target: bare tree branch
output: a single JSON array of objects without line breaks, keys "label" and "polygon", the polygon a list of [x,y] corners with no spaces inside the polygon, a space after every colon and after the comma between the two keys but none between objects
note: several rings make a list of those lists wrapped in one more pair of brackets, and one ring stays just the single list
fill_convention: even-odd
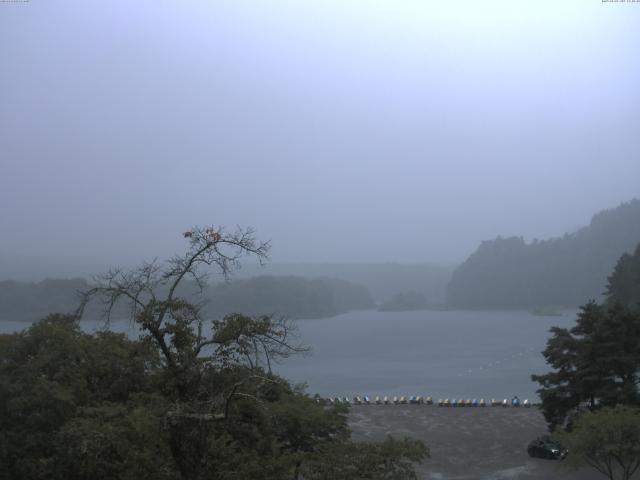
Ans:
[{"label": "bare tree branch", "polygon": [[[128,306],[132,322],[138,325],[142,333],[156,344],[166,365],[176,378],[189,378],[182,373],[204,364],[217,368],[233,365],[241,367],[248,365],[252,372],[264,367],[271,373],[272,362],[308,350],[296,342],[293,326],[288,319],[268,316],[252,317],[234,315],[212,322],[210,334],[201,313],[204,302],[190,302],[179,297],[180,287],[187,278],[192,279],[201,294],[206,286],[207,266],[227,279],[240,265],[240,259],[246,256],[255,256],[262,265],[268,257],[270,242],[258,242],[252,229],[238,228],[230,234],[221,227],[195,226],[182,234],[189,244],[185,255],[177,255],[162,263],[155,259],[131,270],[114,269],[94,278],[94,284],[81,294],[81,302],[77,312],[78,318],[82,316],[88,303],[95,298],[102,302],[102,311],[107,326],[119,303]],[[176,386],[183,396],[189,387],[184,382]]]}]

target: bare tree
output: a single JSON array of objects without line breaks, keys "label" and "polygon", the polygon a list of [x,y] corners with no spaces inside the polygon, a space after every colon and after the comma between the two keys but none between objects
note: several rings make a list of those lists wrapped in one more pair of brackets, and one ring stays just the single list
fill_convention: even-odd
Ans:
[{"label": "bare tree", "polygon": [[254,255],[262,265],[268,258],[269,242],[257,242],[252,229],[237,228],[232,234],[221,228],[195,226],[182,234],[190,245],[185,255],[177,255],[164,262],[150,261],[130,270],[114,269],[96,278],[93,286],[81,294],[81,304],[77,313],[80,319],[88,302],[95,298],[101,301],[107,323],[117,305],[124,302],[129,308],[132,320],[146,337],[151,339],[160,351],[163,363],[180,381],[178,386],[181,396],[186,395],[189,377],[186,372],[206,363],[210,367],[246,366],[251,370],[263,368],[270,374],[272,360],[307,350],[294,342],[295,335],[288,319],[268,316],[252,317],[236,314],[211,322],[208,328],[202,314],[203,303],[194,303],[181,298],[178,293],[179,286],[188,279],[194,281],[201,294],[205,287],[208,276],[212,269],[227,279],[240,265],[240,258]]}]

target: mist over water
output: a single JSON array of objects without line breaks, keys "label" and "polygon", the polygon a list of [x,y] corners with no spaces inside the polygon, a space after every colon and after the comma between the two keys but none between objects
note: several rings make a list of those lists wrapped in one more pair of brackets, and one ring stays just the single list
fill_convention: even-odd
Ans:
[{"label": "mist over water", "polygon": [[527,239],[561,235],[587,223],[593,213],[639,195],[640,147],[637,135],[640,107],[637,22],[640,12],[636,6],[582,0],[527,2],[329,1],[152,2],[115,0],[105,3],[59,0],[4,3],[1,7],[0,159],[0,267],[20,276],[20,269],[48,263],[47,275],[79,276],[95,266],[129,265],[182,251],[181,231],[195,224],[255,226],[260,238],[271,239],[273,262],[462,262],[483,239],[522,234]]}]

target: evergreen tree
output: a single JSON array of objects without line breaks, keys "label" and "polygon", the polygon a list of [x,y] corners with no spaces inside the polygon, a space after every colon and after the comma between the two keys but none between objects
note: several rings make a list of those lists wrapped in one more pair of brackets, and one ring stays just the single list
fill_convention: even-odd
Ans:
[{"label": "evergreen tree", "polygon": [[613,272],[608,278],[608,283],[606,291],[607,298],[610,303],[618,303],[630,308],[640,308],[640,243],[633,254],[629,254],[625,253],[618,261]]},{"label": "evergreen tree", "polygon": [[[640,199],[635,199],[613,209],[603,211],[593,216],[590,225],[562,237],[539,241],[527,242],[521,237],[499,238],[484,242],[454,271],[447,290],[447,302],[452,306],[462,308],[530,308],[580,305],[590,299],[602,300],[603,290],[608,276],[622,253],[636,247],[640,241]],[[634,255],[633,278],[627,278],[624,271],[620,272],[621,282],[627,285],[631,282],[638,282],[638,256]]]},{"label": "evergreen tree", "polygon": [[638,388],[640,381],[640,309],[632,306],[637,292],[636,271],[640,250],[640,246],[633,255],[623,255],[618,262],[615,271],[610,277],[606,302],[600,305],[592,301],[581,307],[575,326],[570,329],[553,327],[543,355],[554,371],[541,375],[532,375],[532,380],[540,383],[541,387],[538,391],[542,401],[544,414],[552,429],[569,421],[574,414],[585,408],[593,409],[599,406],[640,405],[640,395]]}]

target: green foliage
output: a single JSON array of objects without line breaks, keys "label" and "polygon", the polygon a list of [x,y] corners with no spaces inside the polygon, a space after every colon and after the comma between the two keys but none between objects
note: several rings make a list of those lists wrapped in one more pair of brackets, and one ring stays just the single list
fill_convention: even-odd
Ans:
[{"label": "green foliage", "polygon": [[74,415],[60,429],[55,437],[56,447],[56,455],[54,459],[57,474],[64,478],[103,479],[106,480],[115,478],[132,480],[145,478],[172,479],[180,478],[175,470],[163,430],[162,411],[148,406],[155,399],[145,396],[125,404],[104,402],[96,406],[79,408]]},{"label": "green foliage", "polygon": [[[280,318],[234,314],[215,321],[204,321],[201,308],[176,294],[186,276],[203,288],[204,276],[197,267],[215,264],[226,276],[242,255],[253,254],[263,260],[269,245],[256,243],[249,229],[227,234],[221,229],[195,227],[183,234],[190,244],[187,254],[174,257],[164,264],[147,263],[132,271],[110,270],[83,294],[78,316],[52,315],[20,333],[0,336],[0,477],[16,480],[63,479],[165,479],[169,480],[242,479],[307,479],[324,468],[324,462],[341,466],[339,472],[364,471],[369,479],[411,478],[413,462],[422,460],[427,452],[420,442],[389,440],[382,444],[351,443],[344,406],[324,405],[270,372],[273,360],[306,350],[295,343],[290,321]],[[106,307],[106,319],[124,302],[141,334],[139,341],[106,331],[91,336],[81,331],[78,322],[89,301],[98,296]]]},{"label": "green foliage", "polygon": [[608,301],[613,304],[617,303],[633,309],[640,308],[640,244],[638,244],[634,253],[630,255],[626,253],[618,260],[613,272],[608,278],[607,292]]},{"label": "green foliage", "polygon": [[586,464],[591,466],[612,480],[629,480],[640,466],[640,410],[621,406],[613,408],[603,408],[595,412],[586,412],[579,415],[576,419],[572,431],[555,433],[554,437],[570,450],[566,461],[576,467]]},{"label": "green foliage", "polygon": [[640,259],[640,244],[633,255],[624,254],[619,260],[614,271],[609,277],[606,302],[602,305],[590,302],[582,307],[575,326],[570,329],[555,327],[551,329],[551,335],[543,354],[554,371],[543,375],[532,375],[532,380],[539,382],[542,387],[538,392],[542,400],[544,414],[552,429],[571,420],[572,415],[586,405],[592,410],[597,406],[640,405],[640,395],[638,388],[640,376],[640,309],[635,301],[640,289],[638,278]]},{"label": "green foliage", "polygon": [[[186,479],[224,478],[233,479],[341,478],[354,470],[368,472],[366,476],[349,478],[411,478],[412,462],[422,460],[426,451],[421,443],[388,441],[382,444],[360,444],[351,442],[346,419],[348,407],[343,405],[326,406],[281,379],[257,368],[239,365],[238,360],[249,349],[241,339],[258,338],[274,330],[265,317],[252,322],[250,318],[237,316],[218,322],[217,338],[224,347],[210,357],[181,361],[179,373],[171,372],[149,339],[129,340],[123,335],[106,332],[89,335],[81,331],[74,316],[52,315],[21,333],[0,336],[0,478],[25,479]],[[324,461],[337,477],[319,477]],[[188,350],[189,346],[180,341],[173,347]]]},{"label": "green foliage", "polygon": [[626,309],[617,305],[601,305],[591,302],[582,307],[575,326],[570,329],[554,327],[550,330],[552,334],[543,353],[547,361],[554,371],[543,375],[533,375],[532,379],[540,383],[542,387],[539,391],[545,416],[552,427],[564,424],[569,414],[585,403],[591,406],[624,404],[633,405],[640,403],[637,386],[639,381],[640,363],[640,312]]},{"label": "green foliage", "polygon": [[[123,335],[106,332],[92,336],[82,333],[74,316],[52,315],[23,332],[0,336],[0,463],[5,470],[5,478],[22,479],[55,478],[85,478],[72,476],[64,477],[59,474],[65,451],[74,445],[64,433],[86,414],[87,408],[109,405],[121,405],[120,410],[131,403],[133,398],[152,390],[153,379],[149,374],[158,364],[158,355],[144,342],[131,342]],[[82,440],[91,445],[89,437]]]},{"label": "green foliage", "polygon": [[[483,242],[473,254],[454,272],[448,288],[447,301],[452,306],[463,308],[536,308],[542,306],[573,306],[582,304],[590,299],[601,299],[607,276],[611,271],[620,255],[636,247],[640,239],[640,200],[635,199],[612,210],[606,210],[595,215],[589,226],[560,238],[526,243],[522,237],[498,238],[492,241]],[[621,271],[614,280],[625,275]],[[639,263],[635,259],[635,273]]]}]

